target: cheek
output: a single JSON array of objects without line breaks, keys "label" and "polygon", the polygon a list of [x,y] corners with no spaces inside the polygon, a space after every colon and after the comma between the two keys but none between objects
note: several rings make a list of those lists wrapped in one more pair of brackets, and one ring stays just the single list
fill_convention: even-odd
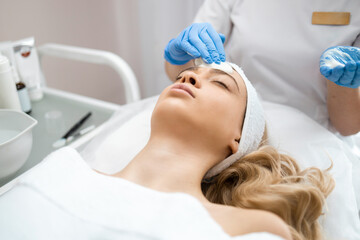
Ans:
[{"label": "cheek", "polygon": [[[229,95],[228,93],[223,94],[216,91],[215,95],[209,95],[208,99],[206,100],[206,104],[199,104],[198,114],[203,120],[207,128],[210,129],[220,131],[231,134],[236,130],[240,130],[242,119],[242,110],[243,106],[237,96],[233,95]],[[219,134],[218,132],[214,134]]]},{"label": "cheek", "polygon": [[204,103],[205,104],[199,104],[199,106],[204,113],[205,114],[211,114],[217,116],[228,116],[230,117],[234,111],[234,106],[239,104],[238,103],[238,102],[235,95],[230,94],[226,92],[221,89],[220,90],[214,89],[209,89],[206,95],[202,95],[201,97],[207,99],[198,99]]}]

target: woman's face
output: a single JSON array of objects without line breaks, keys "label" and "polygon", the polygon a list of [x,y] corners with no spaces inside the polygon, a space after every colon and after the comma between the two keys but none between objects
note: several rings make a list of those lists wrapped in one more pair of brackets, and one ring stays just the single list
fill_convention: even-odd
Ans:
[{"label": "woman's face", "polygon": [[235,70],[232,74],[228,74],[220,70],[208,68],[195,67],[187,69],[179,74],[175,83],[164,89],[160,96],[152,116],[152,134],[156,132],[166,132],[186,141],[207,149],[211,149],[223,159],[232,153],[237,151],[238,144],[241,134],[241,130],[246,108],[246,89],[245,84],[240,75]]}]

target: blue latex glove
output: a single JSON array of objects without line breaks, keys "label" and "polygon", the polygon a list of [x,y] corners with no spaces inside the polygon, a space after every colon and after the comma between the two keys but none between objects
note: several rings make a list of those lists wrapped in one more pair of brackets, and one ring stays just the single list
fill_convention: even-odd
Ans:
[{"label": "blue latex glove", "polygon": [[336,46],[328,49],[323,53],[320,59],[320,70],[321,74],[331,81],[341,86],[352,88],[358,88],[360,85],[360,49],[355,47],[345,46]]},{"label": "blue latex glove", "polygon": [[226,61],[224,48],[223,44],[225,40],[225,36],[216,32],[212,26],[208,23],[194,23],[185,29],[175,38],[171,40],[167,45],[164,52],[164,56],[167,61],[172,64],[178,65],[182,65],[186,63],[192,59],[202,57],[206,63],[212,63],[214,62],[220,64],[220,63]]}]

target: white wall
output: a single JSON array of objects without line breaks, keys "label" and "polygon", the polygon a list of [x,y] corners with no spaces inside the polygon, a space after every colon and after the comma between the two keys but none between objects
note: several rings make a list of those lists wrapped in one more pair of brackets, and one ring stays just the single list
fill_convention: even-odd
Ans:
[{"label": "white wall", "polygon": [[[196,12],[203,0],[26,0],[0,0],[0,41],[16,40],[31,36],[35,37],[37,45],[51,42],[98,49],[114,52],[126,60],[133,69],[139,81],[142,97],[148,97],[159,93],[170,82],[166,77],[163,67],[163,50],[169,40],[174,37],[193,20]],[[114,71],[107,67],[56,59],[45,56],[43,64],[46,79],[48,86],[93,97],[117,103],[124,103],[124,98],[122,94],[122,85]]]}]

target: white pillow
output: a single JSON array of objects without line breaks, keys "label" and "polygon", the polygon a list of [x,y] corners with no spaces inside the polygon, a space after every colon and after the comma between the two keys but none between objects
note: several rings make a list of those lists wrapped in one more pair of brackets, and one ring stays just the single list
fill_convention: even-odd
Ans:
[{"label": "white pillow", "polygon": [[328,210],[324,209],[325,213],[324,217],[320,221],[324,228],[327,239],[360,239],[360,224],[354,189],[352,181],[352,166],[351,161],[353,161],[354,155],[343,142],[332,133],[323,127],[303,113],[293,108],[278,104],[263,102],[268,126],[270,144],[276,147],[281,151],[286,153],[295,158],[302,168],[315,166],[321,169],[326,169],[331,165],[330,157],[333,162],[333,166],[331,172],[336,182],[336,186],[327,199]]},{"label": "white pillow", "polygon": [[[293,108],[278,104],[263,102],[266,115],[270,143],[280,150],[294,157],[303,168],[311,166],[315,166],[325,170],[331,165],[330,156],[334,165],[331,171],[336,182],[336,187],[327,200],[328,210],[324,209],[326,213],[321,220],[327,239],[360,239],[360,224],[357,205],[352,180],[352,166],[350,158],[354,156],[340,139],[301,112]],[[109,122],[106,130],[92,141],[85,149],[82,154],[91,167],[106,173],[116,173],[126,166],[137,153],[144,147],[150,136],[150,124],[151,114],[157,100],[156,97],[128,106]]]}]

